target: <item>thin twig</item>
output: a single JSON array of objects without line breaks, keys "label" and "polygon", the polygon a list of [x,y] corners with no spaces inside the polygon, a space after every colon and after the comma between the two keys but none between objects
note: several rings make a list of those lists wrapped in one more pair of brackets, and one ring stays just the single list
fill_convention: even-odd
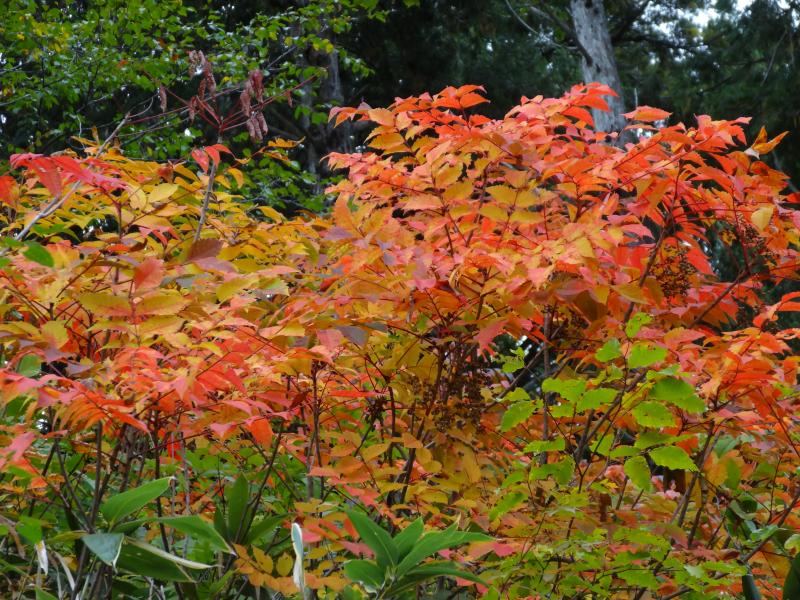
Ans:
[{"label": "thin twig", "polygon": [[213,162],[209,172],[209,178],[203,201],[200,217],[193,240],[196,243],[200,238],[201,233],[206,221],[208,208],[213,189],[213,185],[217,169],[217,163]]},{"label": "thin twig", "polygon": [[[50,203],[38,213],[34,217],[19,233],[14,236],[15,241],[21,241],[26,237],[36,223],[42,219],[52,214],[62,206],[75,192],[81,184],[81,181],[76,181],[67,192],[52,199]],[[111,134],[98,148],[95,155],[100,156],[105,150],[117,134],[128,121],[130,115],[126,114]]]}]

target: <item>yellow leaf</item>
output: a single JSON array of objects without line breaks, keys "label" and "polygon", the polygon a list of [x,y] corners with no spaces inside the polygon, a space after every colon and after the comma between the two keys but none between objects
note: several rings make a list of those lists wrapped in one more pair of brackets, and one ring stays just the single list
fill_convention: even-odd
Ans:
[{"label": "yellow leaf", "polygon": [[370,141],[369,144],[371,147],[389,152],[406,151],[408,150],[403,137],[398,133],[391,133],[387,134],[379,135]]},{"label": "yellow leaf", "polygon": [[143,315],[174,315],[184,308],[189,302],[176,290],[160,290],[145,296],[136,306],[136,313]]},{"label": "yellow leaf", "polygon": [[594,250],[589,240],[585,237],[580,237],[572,241],[577,250],[580,255],[585,258],[595,258]]},{"label": "yellow leaf", "polygon": [[176,316],[172,315],[156,316],[144,321],[138,325],[138,331],[139,335],[145,337],[177,332],[181,327],[183,320]]},{"label": "yellow leaf", "polygon": [[121,296],[117,296],[104,292],[93,292],[79,295],[78,300],[86,310],[100,315],[117,316],[129,315],[131,311],[127,298]]},{"label": "yellow leaf", "polygon": [[762,234],[769,224],[774,211],[774,205],[770,205],[759,208],[751,214],[751,221]]},{"label": "yellow leaf", "polygon": [[366,448],[361,451],[362,458],[366,461],[372,460],[372,459],[377,457],[387,450],[390,444],[387,442],[377,444]]},{"label": "yellow leaf", "polygon": [[502,204],[510,205],[514,203],[518,194],[517,190],[507,186],[498,185],[489,187],[488,190],[489,194],[497,201]]},{"label": "yellow leaf", "polygon": [[257,208],[267,217],[278,223],[282,223],[284,220],[283,216],[278,211],[271,207],[267,206],[261,206]]},{"label": "yellow leaf", "polygon": [[273,570],[273,562],[272,558],[259,548],[255,546],[252,546],[251,549],[254,557],[258,565],[262,570],[265,574],[271,574]]},{"label": "yellow leaf", "polygon": [[147,197],[143,191],[139,187],[137,189],[131,192],[129,198],[130,207],[135,210],[140,210],[144,208],[147,204]]},{"label": "yellow leaf", "polygon": [[473,190],[473,186],[471,182],[467,181],[461,181],[449,186],[444,192],[443,195],[444,200],[449,202],[455,200],[461,200],[469,198],[472,194]]},{"label": "yellow leaf", "polygon": [[292,570],[294,562],[293,558],[287,553],[283,553],[279,558],[276,565],[276,569],[279,575],[283,576],[287,576]]},{"label": "yellow leaf", "polygon": [[69,337],[63,322],[61,321],[50,321],[41,326],[41,334],[47,343],[57,349],[62,347],[69,339]]},{"label": "yellow leaf", "polygon": [[508,212],[503,208],[494,204],[486,204],[480,208],[479,213],[497,223],[505,222],[508,218]]},{"label": "yellow leaf", "polygon": [[646,303],[647,301],[640,286],[634,283],[629,283],[627,284],[621,284],[612,286],[613,291],[614,290],[624,298],[635,303]]},{"label": "yellow leaf", "polygon": [[151,190],[148,196],[148,201],[153,204],[162,202],[168,198],[178,190],[178,184],[163,183],[156,186]]},{"label": "yellow leaf", "polygon": [[238,277],[227,281],[218,286],[216,290],[216,296],[219,302],[224,302],[236,295],[249,285],[249,279],[245,277]]}]

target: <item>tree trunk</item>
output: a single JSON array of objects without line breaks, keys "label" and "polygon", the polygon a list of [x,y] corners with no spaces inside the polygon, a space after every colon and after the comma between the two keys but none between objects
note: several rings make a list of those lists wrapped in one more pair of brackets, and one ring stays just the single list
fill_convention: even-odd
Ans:
[{"label": "tree trunk", "polygon": [[574,33],[582,56],[582,71],[585,82],[599,82],[612,88],[619,96],[606,98],[612,112],[593,110],[596,129],[609,132],[614,131],[620,132],[626,124],[626,120],[621,116],[625,111],[622,95],[622,87],[604,9],[603,0],[570,0],[570,9]]}]

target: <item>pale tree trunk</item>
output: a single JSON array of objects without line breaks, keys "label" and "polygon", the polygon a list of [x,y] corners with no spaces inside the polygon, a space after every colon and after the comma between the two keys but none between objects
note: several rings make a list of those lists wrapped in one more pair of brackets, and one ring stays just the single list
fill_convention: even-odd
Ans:
[{"label": "pale tree trunk", "polygon": [[582,74],[586,83],[597,82],[607,85],[617,93],[618,97],[605,97],[612,112],[593,110],[596,128],[605,132],[621,131],[627,121],[621,116],[625,109],[622,93],[622,87],[604,9],[603,0],[570,0],[570,9],[575,40],[581,53]]}]

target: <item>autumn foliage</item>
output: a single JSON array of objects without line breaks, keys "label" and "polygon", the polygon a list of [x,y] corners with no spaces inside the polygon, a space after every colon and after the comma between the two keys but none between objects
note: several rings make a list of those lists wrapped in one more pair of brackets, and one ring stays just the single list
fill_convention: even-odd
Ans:
[{"label": "autumn foliage", "polygon": [[[3,584],[18,590],[68,590],[66,571],[78,581],[98,565],[86,588],[100,593],[136,579],[74,541],[114,525],[102,504],[117,493],[172,474],[168,489],[141,510],[161,520],[124,533],[212,567],[176,566],[189,580],[169,593],[228,574],[224,585],[297,593],[288,538],[292,521],[303,527],[306,586],[320,597],[360,597],[370,587],[344,575],[343,562],[372,554],[345,511],[358,510],[393,532],[422,517],[427,531],[454,527],[491,536],[444,553],[481,579],[439,581],[474,598],[724,598],[758,589],[768,597],[779,597],[799,538],[797,330],[789,326],[800,292],[768,297],[798,276],[798,197],[784,194],[788,178],[759,160],[778,140],[745,141],[745,119],[659,126],[669,114],[645,106],[626,115],[640,140],[623,148],[593,129],[591,111],[605,109],[606,87],[578,86],[560,99],[525,98],[501,120],[487,119],[474,108],[485,101],[480,88],[469,86],[397,101],[389,108],[338,109],[331,118],[371,122],[367,151],[327,157],[346,176],[333,188],[330,214],[289,219],[238,194],[248,165],[217,146],[199,150],[185,163],[161,164],[129,160],[115,151],[87,147],[86,156],[13,156],[14,175],[0,178],[4,242],[0,279],[3,407],[0,462],[5,561],[22,566]],[[184,542],[191,532],[164,527],[163,518],[196,515],[226,538],[217,548]],[[248,502],[231,525],[233,486],[246,486]],[[269,538],[244,536],[245,530],[269,519]],[[29,558],[50,551],[49,575]]]}]

